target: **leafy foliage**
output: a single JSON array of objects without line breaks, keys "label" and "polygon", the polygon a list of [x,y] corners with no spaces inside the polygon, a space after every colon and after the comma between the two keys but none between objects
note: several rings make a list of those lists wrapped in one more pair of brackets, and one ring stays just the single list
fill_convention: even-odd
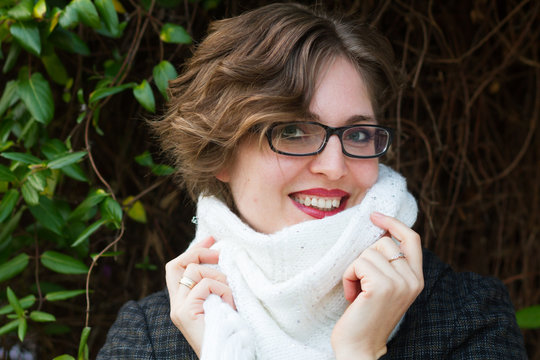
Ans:
[{"label": "leafy foliage", "polygon": [[[191,238],[193,209],[174,183],[164,177],[175,170],[159,161],[142,120],[161,113],[170,80],[176,77],[190,45],[203,37],[209,21],[272,2],[268,0],[0,0],[0,330],[2,346],[37,344],[38,358],[83,359],[95,356],[116,313],[125,300],[138,298],[163,287],[163,264],[177,255]],[[517,319],[524,332],[531,359],[540,356],[540,335],[538,331],[539,275],[537,268],[539,183],[538,150],[540,95],[538,48],[540,3],[532,1],[389,1],[324,0],[315,2],[331,10],[349,14],[371,14],[374,24],[390,38],[410,86],[402,88],[399,106],[390,111],[386,120],[400,132],[384,161],[405,173],[411,191],[418,197],[421,210],[417,227],[425,246],[458,269],[493,275],[504,280],[518,310]]]},{"label": "leafy foliage", "polygon": [[[87,308],[90,304],[92,270],[102,257],[122,255],[106,251],[121,240],[125,230],[126,217],[143,224],[148,221],[141,193],[123,194],[125,199],[119,199],[117,193],[103,177],[94,159],[95,153],[90,139],[95,136],[107,136],[100,124],[110,102],[125,92],[147,112],[154,113],[167,96],[168,81],[177,76],[176,68],[161,55],[148,65],[146,73],[133,73],[131,60],[138,54],[139,42],[144,37],[161,44],[190,44],[193,38],[180,23],[162,23],[152,16],[161,5],[154,2],[139,4],[131,3],[127,11],[120,0],[81,0],[61,1],[9,0],[0,2],[0,59],[2,63],[0,113],[0,295],[7,303],[0,310],[0,336],[15,334],[22,343],[29,332],[56,331],[38,324],[43,323],[57,324],[59,317],[42,309],[61,310],[53,305],[86,295]],[[56,356],[60,359],[89,359],[88,342],[91,330],[87,314],[76,352]],[[174,169],[155,162],[146,150],[144,167],[157,176],[169,175]],[[156,269],[146,256],[139,261],[143,269]],[[111,237],[109,243],[96,245],[96,238]],[[84,321],[85,309],[81,308],[80,319]],[[80,289],[80,283],[86,283],[86,289]],[[162,97],[157,102],[154,93]],[[90,254],[91,248],[99,252]],[[101,63],[91,63],[97,58]]]}]

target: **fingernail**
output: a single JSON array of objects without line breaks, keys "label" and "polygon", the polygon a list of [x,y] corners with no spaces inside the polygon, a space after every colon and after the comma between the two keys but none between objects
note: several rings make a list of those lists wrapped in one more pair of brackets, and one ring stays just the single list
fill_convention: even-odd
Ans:
[{"label": "fingernail", "polygon": [[385,217],[385,215],[379,212],[373,212],[372,215],[373,216],[376,218],[380,218],[381,220],[381,218]]}]

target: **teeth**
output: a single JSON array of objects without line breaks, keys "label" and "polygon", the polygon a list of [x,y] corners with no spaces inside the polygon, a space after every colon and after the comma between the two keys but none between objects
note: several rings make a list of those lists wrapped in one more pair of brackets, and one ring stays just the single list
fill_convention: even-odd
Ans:
[{"label": "teeth", "polygon": [[313,197],[295,197],[294,200],[301,204],[305,206],[309,206],[323,210],[327,211],[332,210],[339,207],[342,199],[333,199]]}]

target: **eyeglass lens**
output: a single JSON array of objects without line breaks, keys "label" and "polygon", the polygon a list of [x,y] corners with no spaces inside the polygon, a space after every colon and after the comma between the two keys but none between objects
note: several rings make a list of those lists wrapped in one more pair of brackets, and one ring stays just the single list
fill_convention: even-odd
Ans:
[{"label": "eyeglass lens", "polygon": [[[290,123],[278,124],[273,127],[271,134],[271,139],[272,145],[277,151],[293,155],[301,155],[317,153],[325,143],[326,135],[326,130],[323,126],[313,123],[300,122],[296,123]],[[355,156],[365,157],[376,156],[383,153],[389,144],[390,135],[387,130],[381,127],[360,125],[343,130],[341,136],[342,145],[346,153]]]}]

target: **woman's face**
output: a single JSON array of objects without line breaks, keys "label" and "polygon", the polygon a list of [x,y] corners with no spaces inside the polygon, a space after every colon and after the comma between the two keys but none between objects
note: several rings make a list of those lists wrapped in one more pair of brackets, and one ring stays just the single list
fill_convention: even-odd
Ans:
[{"label": "woman's face", "polygon": [[[277,154],[271,150],[266,142],[260,149],[257,139],[249,138],[240,143],[233,165],[218,174],[218,179],[229,184],[234,201],[241,218],[254,229],[263,233],[274,233],[288,226],[308,220],[318,219],[335,214],[360,203],[368,189],[376,182],[378,175],[378,159],[355,159],[347,157],[342,152],[338,136],[331,136],[324,150],[318,155],[298,157]],[[310,111],[318,121],[328,126],[337,127],[364,122],[366,118],[372,119],[369,123],[375,123],[374,114],[366,86],[355,68],[346,59],[339,57],[320,75],[314,96],[310,104]]]}]

